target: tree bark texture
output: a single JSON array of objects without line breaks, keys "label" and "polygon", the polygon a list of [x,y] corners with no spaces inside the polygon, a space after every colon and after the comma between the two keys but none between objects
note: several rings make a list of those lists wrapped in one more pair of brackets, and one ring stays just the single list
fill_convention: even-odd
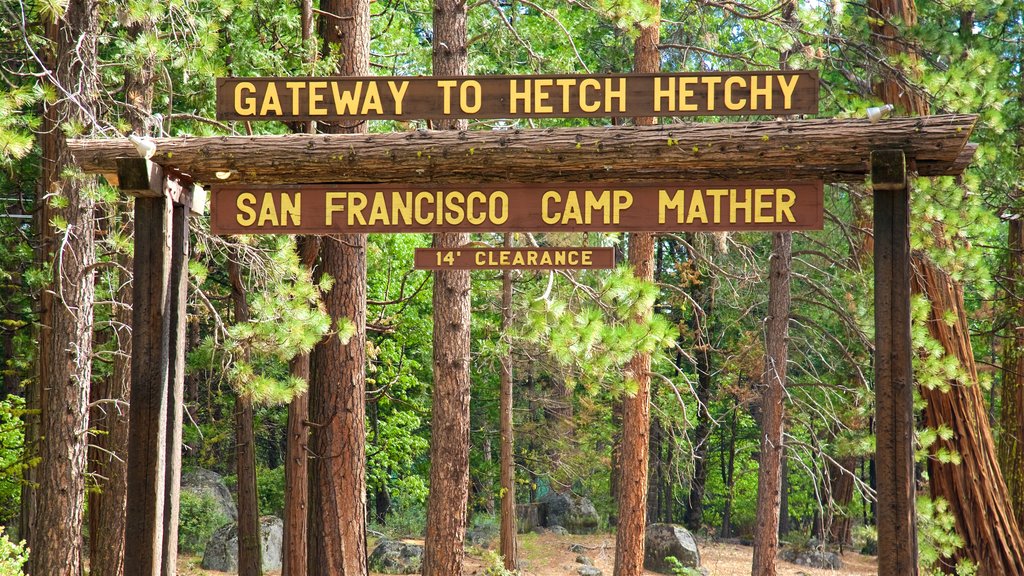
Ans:
[{"label": "tree bark texture", "polygon": [[[235,433],[238,525],[238,576],[261,576],[262,570],[260,528],[256,476],[256,464],[253,404],[251,396],[241,389],[236,391],[235,414]],[[247,298],[247,291],[244,285],[239,258],[233,254],[228,260],[228,269],[232,290],[231,295],[233,303],[234,319],[236,324],[243,324],[249,322],[250,314]],[[249,350],[244,350],[242,361],[249,362]]]},{"label": "tree bark texture", "polygon": [[[210,137],[158,138],[154,162],[177,167],[202,182],[217,184],[216,171],[234,171],[228,182],[420,182],[477,183],[484,182],[617,181],[663,179],[734,179],[746,176],[786,178],[824,177],[826,181],[862,181],[869,168],[870,150],[899,148],[916,161],[919,175],[958,175],[970,163],[975,145],[966,145],[977,118],[973,115],[937,115],[924,118],[895,118],[876,125],[862,119],[735,123],[691,123],[648,126],[525,129],[508,131],[421,131],[352,136],[348,135],[222,136]],[[136,154],[128,140],[78,140],[68,142],[83,171],[107,174],[116,171],[116,158]]]},{"label": "tree bark texture", "polygon": [[[121,272],[118,279],[120,287],[115,296],[112,330],[116,353],[113,358],[112,372],[101,394],[92,394],[99,399],[110,399],[118,404],[95,405],[90,414],[91,427],[98,432],[90,439],[99,449],[90,454],[92,469],[100,487],[89,495],[90,571],[111,576],[122,576],[124,569],[124,548],[127,488],[128,416],[131,370],[131,349],[132,281],[133,255],[120,253],[117,258]],[[125,69],[125,85],[126,113],[134,134],[147,134],[148,116],[152,106],[155,53],[143,57],[141,67]],[[145,17],[127,27],[129,37],[134,40],[153,29],[153,19]],[[126,232],[133,234],[131,214],[123,214]],[[116,205],[111,218],[117,222]],[[176,549],[176,529],[173,541]]]},{"label": "tree bark texture", "polygon": [[[647,503],[650,430],[650,378],[651,356],[645,352],[638,352],[629,363],[627,377],[636,387],[635,393],[626,395],[622,401],[622,437],[619,462],[618,515],[614,569],[614,576],[641,576],[643,572]],[[660,70],[659,42],[660,26],[660,0],[648,0],[658,13],[653,22],[641,29],[634,45],[634,73],[652,73]],[[654,235],[650,233],[629,233],[629,262],[636,277],[644,281],[654,282]],[[633,320],[638,323],[649,323],[652,310],[644,310]],[[634,123],[639,126],[654,126],[656,118],[635,118]]]},{"label": "tree bark texture", "polygon": [[962,287],[924,255],[915,253],[913,259],[912,289],[914,293],[926,295],[931,305],[927,326],[931,336],[942,345],[945,355],[957,358],[967,375],[968,382],[953,381],[948,391],[919,386],[920,395],[927,403],[924,413],[924,423],[928,428],[949,427],[954,433],[951,441],[937,440],[930,450],[947,449],[960,455],[961,464],[943,463],[933,457],[928,460],[929,484],[932,497],[946,499],[956,520],[956,532],[965,540],[965,545],[949,563],[952,567],[961,556],[978,563],[980,576],[1012,576],[1024,574],[1024,543],[998,463],[995,446],[978,379],[965,311]]},{"label": "tree bark texture", "polygon": [[48,334],[48,356],[41,359],[46,380],[40,382],[42,390],[37,496],[34,523],[30,533],[31,565],[34,574],[78,573],[82,570],[81,537],[86,472],[89,386],[91,375],[94,286],[94,201],[89,178],[61,177],[61,171],[73,161],[60,134],[60,124],[73,120],[90,126],[97,91],[96,46],[98,31],[98,3],[90,0],[70,1],[56,26],[56,80],[74,95],[77,102],[62,98],[45,110],[57,129],[43,137],[54,141],[50,150],[55,155],[43,160],[52,164],[50,194],[58,194],[66,200],[66,208],[53,209],[53,214],[64,219],[66,225],[53,240],[53,303]]},{"label": "tree bark texture", "polygon": [[[285,475],[285,496],[282,564],[282,576],[305,576],[308,571],[307,567],[309,479],[308,469],[309,429],[307,422],[309,415],[308,391],[294,397],[288,408]],[[319,238],[312,236],[304,236],[297,239],[299,256],[304,267],[312,269],[316,262],[320,245]],[[310,379],[310,354],[299,354],[290,361],[290,372],[292,376],[300,378],[308,383]]]},{"label": "tree bark texture", "polygon": [[[464,270],[434,272],[433,390],[430,453],[431,461],[423,576],[445,576],[462,573],[467,512],[469,475],[470,371],[470,273]],[[454,76],[467,74],[467,5],[459,0],[434,0],[433,74],[437,76]],[[447,233],[434,235],[434,247],[455,248],[469,243],[469,234]],[[441,130],[466,130],[466,120],[436,122]]]},{"label": "tree bark texture", "polygon": [[[510,352],[502,358],[500,380],[500,394],[499,403],[501,439],[500,448],[500,550],[506,570],[518,571],[517,520],[515,486],[513,395],[512,360]],[[502,277],[502,312],[501,331],[503,337],[511,327],[513,293],[511,271],[505,270]],[[511,246],[511,234],[505,233],[505,247]]]},{"label": "tree bark texture", "polygon": [[[349,322],[354,330],[351,337],[343,340],[337,333],[331,334],[316,346],[310,358],[309,412],[311,425],[309,442],[311,453],[307,561],[310,574],[318,576],[362,576],[367,574],[366,521],[366,453],[365,449],[366,379],[366,234],[342,234],[324,237],[320,249],[321,271],[336,280],[324,298],[326,309],[336,327]],[[339,57],[338,74],[342,76],[369,76],[370,0],[323,0],[320,6],[323,11],[341,18],[325,17],[320,20],[326,50],[337,50]],[[324,132],[360,134],[351,138],[365,138],[366,122],[353,125],[324,125]]]},{"label": "tree bark texture", "polygon": [[[640,352],[630,362],[627,374],[636,387],[636,392],[623,398],[623,422],[619,469],[618,519],[614,571],[616,576],[639,575],[643,573],[644,540],[645,536],[650,444],[650,353]],[[651,4],[659,11],[654,23],[641,29],[634,47],[634,72],[643,73],[657,72],[660,68],[658,48],[660,20],[660,2],[653,0]],[[636,277],[646,281],[654,281],[654,235],[649,233],[631,233],[629,239],[629,261]],[[656,118],[635,118],[634,123],[639,126],[653,126]],[[645,310],[634,320],[639,323],[649,322],[652,310]]]},{"label": "tree bark texture", "polygon": [[693,532],[702,529],[703,519],[703,501],[708,472],[708,458],[709,444],[712,431],[710,408],[712,381],[712,356],[710,332],[710,324],[714,306],[714,285],[716,281],[710,269],[706,273],[700,275],[700,284],[692,289],[694,299],[699,307],[694,310],[693,330],[697,338],[694,356],[696,358],[698,414],[694,437],[696,443],[694,447],[694,470],[683,523]]},{"label": "tree bark texture", "polygon": [[781,475],[783,453],[784,397],[788,356],[788,330],[790,311],[790,296],[792,232],[773,233],[769,270],[769,291],[768,314],[765,326],[765,371],[763,376],[761,404],[762,413],[757,505],[752,571],[752,576],[773,576],[777,573],[775,565],[779,542],[778,534],[780,518],[782,480]]},{"label": "tree bark texture", "polygon": [[1004,284],[1007,288],[1005,311],[1005,330],[1002,359],[1002,375],[999,458],[1018,527],[1024,527],[1024,289],[1024,220],[1016,219],[1008,222],[1008,254]]}]

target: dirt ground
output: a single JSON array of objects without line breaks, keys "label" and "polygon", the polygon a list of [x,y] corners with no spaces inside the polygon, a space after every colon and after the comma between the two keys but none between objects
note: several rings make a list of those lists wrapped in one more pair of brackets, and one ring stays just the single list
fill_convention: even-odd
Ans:
[{"label": "dirt ground", "polygon": [[[523,575],[528,576],[576,576],[579,565],[575,561],[577,554],[569,551],[570,544],[580,544],[586,548],[586,554],[606,576],[611,576],[614,556],[614,534],[580,536],[530,533],[520,536],[520,549]],[[710,542],[701,542],[700,546],[702,565],[708,569],[713,576],[743,576],[750,573],[752,547]],[[836,571],[807,568],[780,561],[777,566],[779,576],[876,576],[876,559],[848,552],[842,557],[844,568]],[[473,548],[467,556],[464,576],[482,576],[487,566],[485,550]],[[179,575],[184,576],[219,576],[224,573],[200,570],[199,566],[201,558],[182,557],[179,563]],[[266,576],[277,576],[278,572],[271,572]],[[650,576],[655,576],[654,572],[645,572]]]}]

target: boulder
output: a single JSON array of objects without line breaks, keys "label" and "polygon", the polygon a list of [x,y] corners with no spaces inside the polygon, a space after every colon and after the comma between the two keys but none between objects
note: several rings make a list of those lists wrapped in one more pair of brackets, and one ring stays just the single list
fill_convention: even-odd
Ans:
[{"label": "boulder", "polygon": [[823,569],[828,569],[837,570],[842,568],[843,564],[841,559],[836,553],[818,548],[802,549],[791,549],[783,549],[779,554],[780,558],[788,562],[801,566]]},{"label": "boulder", "polygon": [[582,555],[578,555],[576,558],[576,562],[583,565],[588,566],[593,566],[593,562],[588,556]]},{"label": "boulder", "polygon": [[370,555],[368,562],[371,571],[389,574],[419,574],[422,562],[423,546],[387,539],[381,539]]},{"label": "boulder", "polygon": [[700,554],[695,540],[692,534],[680,525],[656,523],[646,527],[644,569],[665,574],[673,574],[672,567],[665,559],[673,556],[683,567],[696,569],[700,568]]},{"label": "boulder", "polygon": [[196,496],[212,498],[218,505],[222,514],[233,522],[237,521],[237,510],[231,494],[220,475],[212,471],[200,468],[195,468],[183,472],[181,478],[181,490],[195,494]]},{"label": "boulder", "polygon": [[540,521],[540,509],[541,505],[538,501],[524,504],[516,504],[517,518],[517,531],[520,533],[528,533],[541,526]]},{"label": "boulder", "polygon": [[563,536],[569,534],[569,531],[563,527],[558,525],[554,525],[549,528],[550,532],[556,535]]},{"label": "boulder", "polygon": [[603,576],[603,572],[599,569],[593,566],[583,566],[577,569],[577,573],[581,576]]},{"label": "boulder", "polygon": [[[238,531],[236,523],[229,523],[214,532],[206,546],[201,566],[203,569],[234,573],[238,572]],[[260,517],[261,552],[263,571],[281,571],[282,563],[283,533],[283,521],[279,518],[272,516]]]},{"label": "boulder", "polygon": [[551,491],[540,499],[540,524],[546,527],[561,526],[573,534],[587,534],[596,532],[600,523],[600,518],[592,502],[584,497],[577,497],[571,494]]}]

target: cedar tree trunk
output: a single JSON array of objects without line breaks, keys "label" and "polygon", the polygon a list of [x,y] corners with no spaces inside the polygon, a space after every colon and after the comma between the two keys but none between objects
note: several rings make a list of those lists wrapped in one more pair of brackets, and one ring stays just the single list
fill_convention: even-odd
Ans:
[{"label": "cedar tree trunk", "polygon": [[766,321],[766,354],[761,403],[762,413],[762,430],[758,478],[758,490],[752,571],[752,576],[774,576],[776,572],[775,562],[779,544],[778,535],[781,505],[784,405],[784,393],[788,355],[788,326],[789,322],[792,237],[792,232],[778,232],[773,234],[770,262],[768,317]]},{"label": "cedar tree trunk", "polygon": [[[500,553],[504,560],[504,567],[510,571],[518,571],[517,529],[516,525],[517,521],[515,486],[513,397],[512,363],[511,350],[507,355],[503,356],[501,364],[499,409],[500,415],[500,473],[501,501],[500,524]],[[512,287],[511,271],[504,270],[502,280],[502,338],[506,334],[511,325]],[[511,234],[505,233],[505,247],[511,246]]]},{"label": "cedar tree trunk", "polygon": [[96,51],[99,28],[98,3],[93,0],[71,0],[56,24],[56,80],[74,95],[76,102],[64,97],[47,107],[45,114],[54,129],[43,134],[44,148],[53,154],[44,158],[44,173],[53,177],[46,192],[66,199],[65,208],[51,208],[53,216],[58,216],[67,224],[55,234],[53,248],[53,299],[49,329],[43,331],[48,353],[42,357],[41,406],[39,456],[34,523],[30,533],[31,574],[78,574],[82,571],[81,539],[87,458],[88,400],[91,375],[94,286],[94,201],[89,177],[62,176],[63,169],[73,163],[59,126],[70,121],[91,125],[97,91]]}]

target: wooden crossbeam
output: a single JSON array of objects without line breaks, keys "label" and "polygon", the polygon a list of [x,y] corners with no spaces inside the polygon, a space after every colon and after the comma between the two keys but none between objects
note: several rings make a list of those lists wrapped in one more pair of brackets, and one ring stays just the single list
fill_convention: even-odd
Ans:
[{"label": "wooden crossbeam", "polygon": [[[937,115],[917,118],[891,118],[873,125],[865,119],[809,120],[786,122],[720,123],[688,123],[651,126],[622,126],[454,132],[421,130],[397,133],[366,134],[187,137],[156,139],[154,162],[188,173],[196,182],[307,183],[362,182],[452,183],[578,181],[645,181],[661,179],[707,179],[823,177],[826,181],[862,180],[869,173],[871,150],[901,150],[922,176],[957,175],[969,164],[974,149],[966,144],[978,118],[974,115]],[[67,142],[81,169],[92,174],[116,172],[117,159],[137,155],[128,139],[95,140],[74,139]]]},{"label": "wooden crossbeam", "polygon": [[186,207],[190,215],[196,216],[204,214],[207,195],[205,189],[193,182],[191,177],[173,168],[166,168],[150,160],[136,156],[115,158],[115,172],[106,175],[109,182],[128,195],[146,198],[159,198],[167,195],[174,205]]}]

